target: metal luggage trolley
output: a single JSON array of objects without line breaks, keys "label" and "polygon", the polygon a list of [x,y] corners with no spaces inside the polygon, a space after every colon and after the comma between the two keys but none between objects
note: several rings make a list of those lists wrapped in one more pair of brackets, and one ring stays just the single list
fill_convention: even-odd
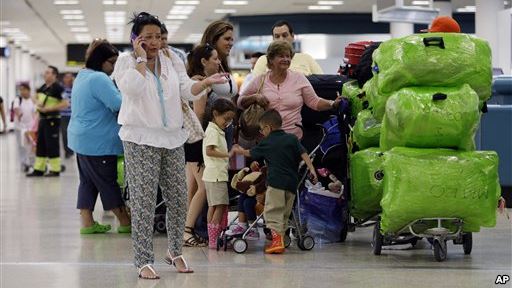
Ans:
[{"label": "metal luggage trolley", "polygon": [[[373,252],[376,256],[381,254],[382,246],[398,245],[403,244],[410,243],[414,246],[419,239],[426,238],[433,247],[434,258],[439,262],[446,260],[447,256],[447,241],[452,240],[454,244],[463,246],[464,255],[469,255],[472,250],[472,232],[463,232],[463,220],[456,218],[424,218],[413,221],[395,233],[391,234],[382,235],[380,229],[380,220],[379,218],[374,228],[372,242]],[[424,230],[421,232],[417,231]]]}]

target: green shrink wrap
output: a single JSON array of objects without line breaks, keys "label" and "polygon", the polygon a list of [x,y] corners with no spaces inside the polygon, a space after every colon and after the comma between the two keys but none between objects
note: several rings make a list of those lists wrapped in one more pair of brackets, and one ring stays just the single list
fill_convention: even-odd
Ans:
[{"label": "green shrink wrap", "polygon": [[364,110],[359,112],[356,120],[354,124],[353,133],[353,137],[354,141],[361,150],[371,147],[379,147],[381,123],[377,121],[369,110]]},{"label": "green shrink wrap", "polygon": [[351,191],[350,214],[357,219],[365,219],[376,215],[381,211],[380,204],[383,188],[383,166],[384,156],[379,148],[371,148],[359,151],[353,154],[350,159]]},{"label": "green shrink wrap", "polygon": [[396,146],[426,148],[449,148],[470,151],[475,150],[474,138],[480,121],[480,113],[478,105],[478,97],[468,84],[458,87],[416,87],[404,88],[394,93],[387,101],[385,114],[380,135],[380,146],[384,151]]},{"label": "green shrink wrap", "polygon": [[487,100],[491,95],[492,73],[491,50],[487,41],[467,34],[457,33],[424,33],[422,34],[415,34],[401,38],[392,39],[382,43],[373,53],[374,67],[374,73],[378,80],[378,89],[381,94],[389,94],[402,88],[416,86],[458,86],[468,83],[479,96],[481,102]]},{"label": "green shrink wrap", "polygon": [[497,203],[501,193],[498,176],[498,157],[495,151],[476,151],[468,152],[445,149],[422,149],[398,147],[384,153],[384,167],[383,196],[380,204],[382,208],[381,221],[381,229],[383,233],[394,234],[416,219],[427,218],[458,218],[464,221],[463,231],[468,232],[478,232],[481,226],[486,227],[494,227],[496,223],[496,211]]}]

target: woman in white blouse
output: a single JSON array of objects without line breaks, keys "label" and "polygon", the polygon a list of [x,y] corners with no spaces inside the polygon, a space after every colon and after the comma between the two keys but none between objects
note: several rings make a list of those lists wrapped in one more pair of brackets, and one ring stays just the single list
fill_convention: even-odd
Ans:
[{"label": "woman in white blouse", "polygon": [[202,96],[204,90],[212,85],[226,82],[226,75],[221,73],[213,75],[201,81],[194,81],[189,78],[181,61],[172,52],[170,58],[161,53],[160,49],[161,23],[157,18],[143,11],[132,19],[132,40],[134,52],[119,56],[113,74],[123,98],[118,120],[122,126],[119,133],[124,145],[127,180],[130,190],[132,218],[132,236],[136,266],[139,270],[139,277],[145,279],[158,279],[159,277],[152,265],[154,261],[153,244],[153,221],[156,202],[157,187],[160,186],[167,209],[166,221],[168,238],[168,249],[165,259],[168,264],[175,266],[179,273],[192,273],[181,253],[187,202],[187,193],[185,175],[185,165],[183,145],[188,137],[188,133],[183,127],[182,99],[189,101],[195,100]]}]

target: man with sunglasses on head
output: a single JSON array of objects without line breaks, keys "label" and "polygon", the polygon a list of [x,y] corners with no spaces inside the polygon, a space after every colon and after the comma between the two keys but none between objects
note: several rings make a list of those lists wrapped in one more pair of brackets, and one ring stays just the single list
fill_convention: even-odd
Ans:
[{"label": "man with sunglasses on head", "polygon": [[[303,53],[294,53],[291,61],[290,70],[302,73],[307,76],[313,74],[323,74],[323,70],[319,65],[310,55]],[[288,22],[284,20],[280,20],[273,25],[272,30],[273,41],[280,40],[284,40],[290,43],[293,48],[294,37],[295,37],[293,28]],[[254,76],[260,75],[268,71],[267,64],[267,59],[266,55],[262,55],[257,61],[252,72]]]}]

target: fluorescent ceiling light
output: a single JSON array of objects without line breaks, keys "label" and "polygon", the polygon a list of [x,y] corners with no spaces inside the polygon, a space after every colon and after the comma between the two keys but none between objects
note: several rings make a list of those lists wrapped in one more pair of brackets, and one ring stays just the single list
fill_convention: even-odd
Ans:
[{"label": "fluorescent ceiling light", "polygon": [[19,33],[22,31],[18,28],[4,28],[0,31],[2,31],[2,33],[9,34],[15,33]]},{"label": "fluorescent ceiling light", "polygon": [[416,1],[412,1],[412,5],[429,5],[431,2],[427,0],[414,0]]},{"label": "fluorescent ceiling light", "polygon": [[219,14],[226,14],[235,13],[238,11],[235,9],[216,9],[215,8],[214,13]]},{"label": "fluorescent ceiling light", "polygon": [[188,15],[167,15],[167,17],[166,18],[170,20],[175,20],[173,19],[181,20],[188,19]]},{"label": "fluorescent ceiling light", "polygon": [[169,12],[170,15],[189,15],[194,11],[195,7],[196,6],[173,6]]},{"label": "fluorescent ceiling light", "polygon": [[105,5],[127,5],[127,1],[125,0],[115,0],[117,1],[111,0],[104,0],[103,3]]},{"label": "fluorescent ceiling light", "polygon": [[12,24],[8,21],[0,21],[0,26],[6,26]]},{"label": "fluorescent ceiling light", "polygon": [[460,12],[466,12],[464,13],[472,12],[476,12],[476,7],[474,6],[466,6],[462,8],[459,8],[455,11]]},{"label": "fluorescent ceiling light", "polygon": [[84,19],[84,15],[63,15],[63,19],[66,20],[82,20]]},{"label": "fluorescent ceiling light", "polygon": [[174,5],[199,5],[200,3],[200,1],[175,1]]},{"label": "fluorescent ceiling light", "polygon": [[106,17],[109,16],[124,16],[126,15],[126,11],[105,11],[104,14]]},{"label": "fluorescent ceiling light", "polygon": [[72,32],[87,32],[90,30],[86,27],[73,27],[69,30]]},{"label": "fluorescent ceiling light", "polygon": [[318,1],[317,5],[343,5],[344,3],[344,1]]},{"label": "fluorescent ceiling light", "polygon": [[164,21],[164,22],[166,25],[167,26],[179,25],[183,24],[183,21],[177,20],[172,20],[170,21]]},{"label": "fluorescent ceiling light", "polygon": [[77,9],[75,10],[60,10],[60,14],[67,15],[79,15],[83,13],[82,10]]},{"label": "fluorescent ceiling light", "polygon": [[86,22],[84,21],[68,21],[67,24],[69,26],[85,26],[86,24]]},{"label": "fluorescent ceiling light", "polygon": [[308,5],[308,10],[331,10],[334,8],[331,6],[322,6],[314,5],[310,5],[309,7]]},{"label": "fluorescent ceiling light", "polygon": [[227,0],[228,1],[223,1],[223,5],[248,5],[248,1],[241,1],[235,0],[231,1]]},{"label": "fluorescent ceiling light", "polygon": [[75,0],[55,0],[54,3],[54,5],[75,5],[79,4],[79,1]]}]

